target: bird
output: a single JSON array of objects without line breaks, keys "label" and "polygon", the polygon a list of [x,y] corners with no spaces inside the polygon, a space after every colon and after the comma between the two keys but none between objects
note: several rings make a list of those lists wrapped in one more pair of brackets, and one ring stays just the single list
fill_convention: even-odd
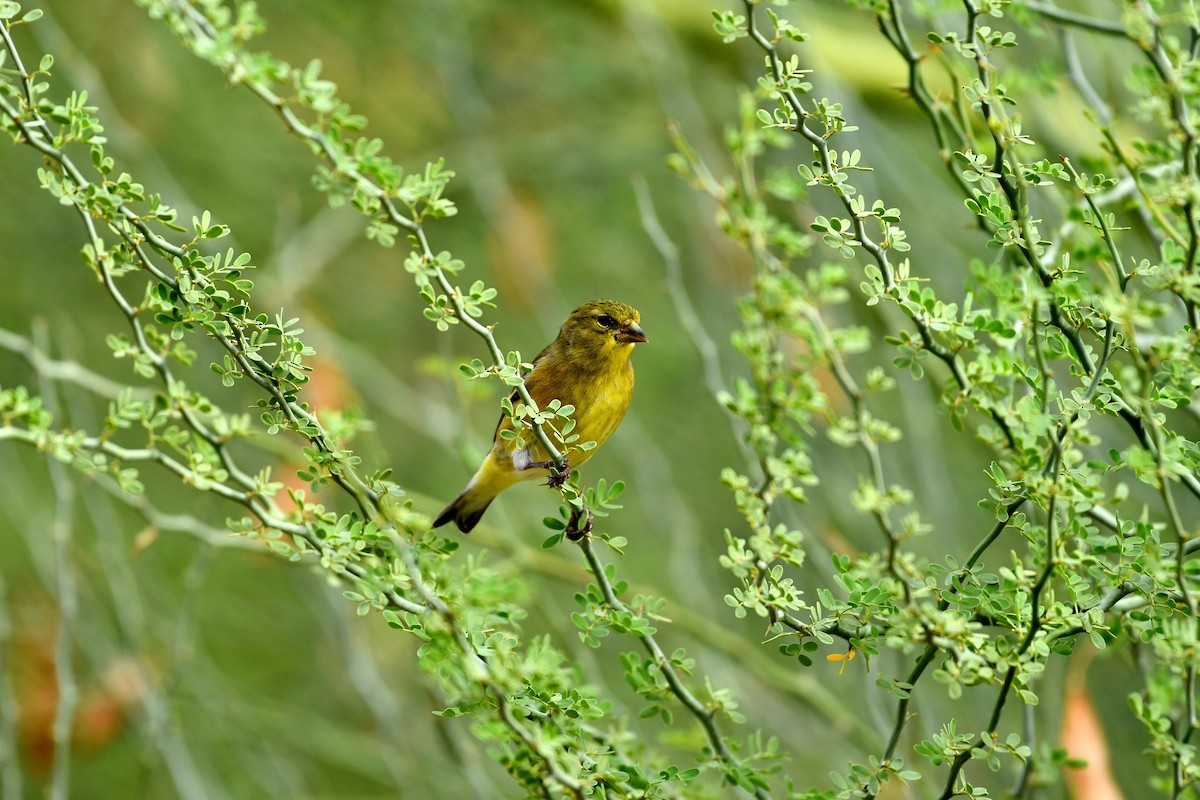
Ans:
[{"label": "bird", "polygon": [[[578,442],[594,441],[597,447],[575,453],[574,467],[586,462],[617,428],[631,403],[635,376],[630,358],[635,344],[649,342],[640,324],[640,313],[629,305],[613,300],[592,300],[573,310],[563,323],[556,338],[535,357],[531,370],[524,378],[526,388],[539,409],[545,410],[553,399],[572,406]],[[512,417],[503,412],[493,434],[493,444],[479,468],[460,494],[444,508],[433,523],[434,529],[453,521],[464,535],[474,528],[498,493],[522,481],[548,476],[552,485],[560,485],[566,477],[550,470],[555,466],[531,432],[524,432],[522,445],[503,433],[514,429]],[[519,401],[519,393],[514,391],[509,401],[515,406]],[[551,423],[559,430],[564,420],[557,416]]]}]

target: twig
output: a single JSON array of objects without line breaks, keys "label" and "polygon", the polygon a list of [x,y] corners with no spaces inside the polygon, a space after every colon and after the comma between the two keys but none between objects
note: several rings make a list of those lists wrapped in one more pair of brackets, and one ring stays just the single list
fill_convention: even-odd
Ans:
[{"label": "twig", "polygon": [[[739,766],[740,762],[729,748],[717,725],[713,711],[702,704],[684,684],[681,677],[652,634],[638,633],[638,637],[665,679],[672,692],[684,706],[700,723],[717,759],[722,762],[728,774],[732,774],[732,768]],[[628,607],[618,598],[601,562],[594,551],[592,536],[585,536],[578,540],[578,545],[585,558],[607,604],[617,613],[630,613]],[[760,800],[767,800],[770,796],[765,789],[757,788],[751,794]]]}]

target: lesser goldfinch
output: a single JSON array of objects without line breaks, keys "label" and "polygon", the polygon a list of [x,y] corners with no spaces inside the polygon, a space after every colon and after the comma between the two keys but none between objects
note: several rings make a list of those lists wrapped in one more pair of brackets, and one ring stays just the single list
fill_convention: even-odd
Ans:
[{"label": "lesser goldfinch", "polygon": [[[537,407],[545,410],[553,399],[574,407],[575,428],[570,433],[579,435],[578,442],[594,441],[597,447],[572,454],[574,466],[584,463],[615,431],[629,407],[635,382],[630,357],[635,343],[649,341],[640,326],[639,311],[623,303],[610,300],[593,300],[570,312],[554,341],[538,354],[524,382]],[[523,433],[523,446],[500,432],[514,429],[511,417],[503,413],[493,435],[493,444],[484,461],[465,488],[435,519],[434,528],[452,521],[466,534],[476,525],[493,499],[502,491],[519,482],[549,475],[550,462],[548,454],[529,430]],[[511,400],[515,406],[519,396],[514,392]],[[550,423],[561,426],[561,417]]]}]

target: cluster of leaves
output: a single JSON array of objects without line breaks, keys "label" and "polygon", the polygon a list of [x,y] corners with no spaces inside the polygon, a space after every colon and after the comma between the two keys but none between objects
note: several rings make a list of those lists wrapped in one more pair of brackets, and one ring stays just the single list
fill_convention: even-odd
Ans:
[{"label": "cluster of leaves", "polygon": [[[714,12],[716,32],[728,43],[748,42],[767,57],[753,103],[743,103],[741,126],[728,132],[734,177],[718,178],[681,138],[672,165],[716,204],[718,226],[748,251],[756,264],[753,291],[741,304],[743,326],[733,339],[750,370],[721,401],[740,422],[753,464],[724,474],[749,533],[729,534],[724,564],[738,582],[726,600],[738,617],[751,612],[768,620],[780,649],[807,667],[813,653],[836,643],[869,657],[897,649],[914,665],[902,678],[879,674],[877,686],[895,697],[896,721],[882,753],[833,776],[835,789],[809,789],[801,797],[875,797],[886,781],[943,780],[942,796],[992,797],[988,782],[965,767],[974,760],[1015,773],[1020,798],[1032,791],[1031,775],[1051,758],[1032,726],[1002,734],[1001,712],[1013,694],[1030,710],[1051,658],[1069,655],[1083,635],[1098,649],[1153,641],[1154,657],[1143,664],[1145,689],[1129,697],[1135,717],[1145,725],[1168,797],[1194,791],[1200,772],[1191,740],[1198,724],[1195,693],[1197,642],[1195,507],[1200,448],[1188,435],[1190,404],[1200,382],[1196,318],[1198,250],[1196,108],[1197,21],[1193,8],[1161,12],[1161,3],[1134,3],[1118,23],[1037,5],[1007,18],[1008,2],[960,2],[957,31],[933,3],[909,10],[890,0],[861,3],[908,67],[908,93],[931,122],[938,150],[992,254],[972,261],[964,296],[950,301],[922,275],[921,263],[944,255],[911,252],[896,207],[862,196],[850,179],[870,161],[840,139],[854,130],[837,102],[818,97],[798,55],[781,52],[806,38],[764,1],[747,0],[740,11]],[[1019,97],[1000,80],[1019,81],[1019,69],[998,59],[1020,43],[1013,21],[1121,39],[1145,58],[1130,73],[1145,138],[1123,142],[1106,105],[1092,109],[1107,147],[1090,176],[1077,171],[1069,157],[1045,152],[1015,114]],[[881,447],[900,441],[902,431],[874,414],[898,379],[896,372],[938,384],[947,421],[992,448],[991,490],[978,504],[995,518],[964,556],[929,562],[906,548],[912,537],[930,532],[920,507],[946,498],[920,498],[889,475]],[[807,555],[801,505],[818,479],[810,448],[818,433],[861,452],[861,478],[849,501],[880,531],[880,548],[857,556],[834,554],[835,584],[809,597],[799,589]],[[992,713],[979,733],[959,733],[953,718],[925,742],[903,742],[916,686],[928,674],[954,698],[992,688]],[[873,344],[866,328],[842,321],[882,309],[894,354],[890,371],[860,356]],[[789,221],[803,217],[824,247],[858,266],[811,265],[812,238]],[[764,152],[799,145],[803,154],[790,174],[761,169]],[[1084,101],[1098,96],[1074,62],[1066,72]],[[919,50],[907,32],[914,22],[931,27],[929,54]],[[927,84],[934,69],[952,76],[952,96]]]}]

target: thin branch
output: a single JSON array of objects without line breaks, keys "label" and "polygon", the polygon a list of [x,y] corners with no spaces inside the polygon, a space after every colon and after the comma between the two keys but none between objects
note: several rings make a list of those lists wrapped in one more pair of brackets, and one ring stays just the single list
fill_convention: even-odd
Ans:
[{"label": "thin branch", "polygon": [[0,347],[23,357],[38,374],[52,381],[61,381],[75,384],[97,395],[111,399],[115,399],[125,392],[132,392],[133,396],[147,399],[153,394],[146,390],[137,390],[99,374],[73,361],[56,360],[47,356],[28,339],[8,330],[0,329]]},{"label": "thin branch", "polygon": [[[732,774],[734,767],[740,766],[740,762],[730,749],[716,724],[714,712],[699,701],[686,686],[678,672],[653,635],[644,632],[636,634],[666,681],[672,692],[701,725],[717,759],[722,762],[728,774]],[[594,549],[592,536],[583,536],[578,544],[607,604],[618,613],[631,613],[628,608],[617,596],[604,568]],[[756,788],[752,794],[760,800],[767,800],[770,796],[765,789]]]},{"label": "thin branch", "polygon": [[1051,4],[1034,0],[1019,0],[1019,5],[1029,9],[1058,24],[1109,36],[1123,37],[1127,35],[1125,27],[1118,23],[1068,10],[1059,8]]}]

